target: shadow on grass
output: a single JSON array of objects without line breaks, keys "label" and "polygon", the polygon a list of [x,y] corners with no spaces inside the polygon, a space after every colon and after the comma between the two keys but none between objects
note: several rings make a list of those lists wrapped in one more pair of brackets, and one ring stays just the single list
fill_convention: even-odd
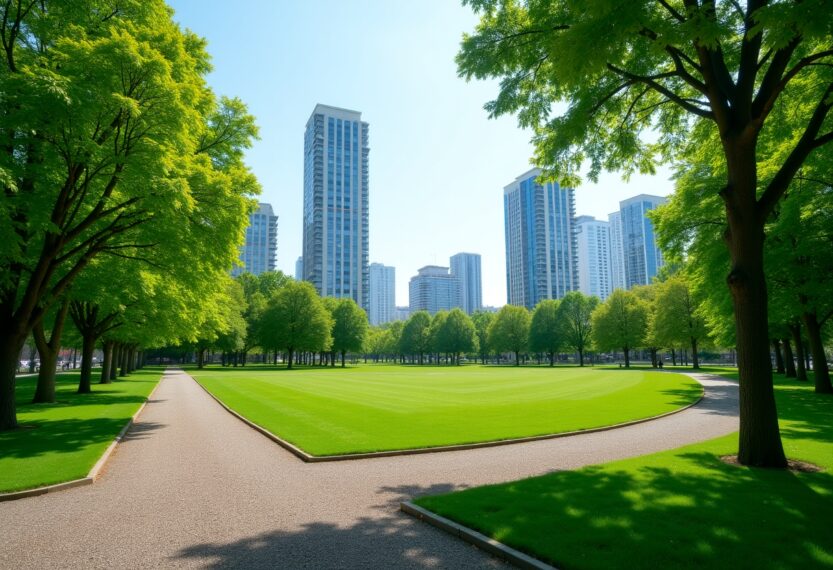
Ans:
[{"label": "shadow on grass", "polygon": [[808,568],[833,566],[833,537],[827,524],[833,511],[833,475],[826,473],[796,475],[785,471],[741,468],[724,464],[712,453],[694,452],[677,455],[672,462],[644,460],[644,467],[596,467],[557,473],[503,485],[475,489],[441,497],[430,497],[417,502],[548,562],[572,568],[610,568],[628,564],[641,567],[746,568]]},{"label": "shadow on grass", "polygon": [[[53,453],[73,453],[87,446],[112,441],[122,428],[126,425],[128,418],[54,419],[26,422],[21,425],[21,429],[10,431],[0,432],[0,454],[5,457],[24,458],[31,458]],[[143,422],[131,429],[126,439],[141,439],[165,425]]]},{"label": "shadow on grass", "polygon": [[[426,487],[412,486],[379,490],[385,497],[379,507],[378,516],[358,518],[345,524],[336,524],[328,522],[311,522],[292,530],[275,530],[228,542],[207,542],[189,546],[176,553],[177,563],[185,561],[213,568],[237,567],[242,568],[462,568],[506,567],[487,555],[444,533],[399,512],[397,504],[411,494],[433,494],[454,489],[451,484]],[[319,518],[329,519],[326,508]]]}]

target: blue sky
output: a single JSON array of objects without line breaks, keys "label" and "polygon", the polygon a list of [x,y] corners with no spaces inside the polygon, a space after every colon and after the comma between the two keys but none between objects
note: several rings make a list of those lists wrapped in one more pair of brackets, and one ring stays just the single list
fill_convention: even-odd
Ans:
[{"label": "blue sky", "polygon": [[[278,268],[292,275],[302,248],[303,138],[305,123],[317,102],[361,111],[370,128],[370,260],[396,267],[396,305],[408,305],[408,281],[424,264],[448,265],[448,257],[463,250],[482,254],[484,304],[499,306],[506,303],[502,188],[531,167],[530,133],[519,129],[513,116],[490,121],[482,106],[497,94],[497,82],[466,82],[458,78],[454,61],[462,34],[473,29],[477,20],[471,10],[452,0],[297,0],[248,0],[237,2],[214,0],[169,0],[181,25],[206,38],[215,68],[208,80],[218,94],[241,97],[258,120],[261,138],[247,154],[247,161],[263,186],[261,200],[271,203],[279,216]],[[586,183],[576,190],[577,214],[590,214],[602,219],[618,208],[618,201],[639,193],[666,195],[673,190],[666,171],[655,177],[634,177],[626,185],[617,174],[606,176],[597,184]]]}]

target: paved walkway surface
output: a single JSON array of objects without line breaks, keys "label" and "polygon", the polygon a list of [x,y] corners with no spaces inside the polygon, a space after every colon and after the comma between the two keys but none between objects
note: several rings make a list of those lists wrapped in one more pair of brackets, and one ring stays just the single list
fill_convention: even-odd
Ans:
[{"label": "paved walkway surface", "polygon": [[704,375],[699,378],[706,387],[706,398],[689,410],[651,422],[600,433],[476,450],[307,465],[226,412],[181,371],[169,371],[137,422],[110,461],[103,476],[96,485],[0,504],[0,568],[274,567],[289,568],[474,568],[503,567],[503,563],[468,545],[397,511],[399,502],[422,494],[435,494],[478,485],[499,482],[654,452],[716,437],[737,429],[737,385]]}]

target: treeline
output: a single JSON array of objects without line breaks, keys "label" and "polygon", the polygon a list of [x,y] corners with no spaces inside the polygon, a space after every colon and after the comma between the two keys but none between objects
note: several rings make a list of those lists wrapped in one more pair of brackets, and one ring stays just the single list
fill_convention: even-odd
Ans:
[{"label": "treeline", "polygon": [[35,403],[55,400],[55,367],[60,347],[77,346],[83,352],[79,393],[91,391],[93,354],[98,346],[105,353],[100,382],[114,379],[118,367],[123,375],[141,363],[142,348],[196,340],[205,327],[230,330],[223,308],[231,288],[228,273],[236,258],[258,183],[243,162],[243,153],[257,133],[253,118],[239,100],[216,97],[205,81],[211,66],[204,40],[174,23],[171,9],[161,0],[145,0],[68,2],[47,0],[36,2],[6,2],[0,9],[4,57],[0,67],[0,185],[0,341],[0,431],[16,428],[15,376],[22,347],[32,337],[41,359]]}]

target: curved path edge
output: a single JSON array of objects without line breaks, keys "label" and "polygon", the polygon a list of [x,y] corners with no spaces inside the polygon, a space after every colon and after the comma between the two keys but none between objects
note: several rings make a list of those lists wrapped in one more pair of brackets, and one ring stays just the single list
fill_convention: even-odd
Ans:
[{"label": "curved path edge", "polygon": [[486,448],[548,440],[607,431],[631,426],[653,421],[682,412],[699,404],[706,397],[706,386],[694,375],[684,372],[668,372],[686,375],[698,382],[703,390],[697,399],[688,405],[657,415],[599,427],[547,434],[471,443],[419,448],[331,455],[312,455],[307,452],[247,418],[227,405],[213,394],[191,375],[186,373],[198,386],[230,414],[307,463],[317,463],[356,460],[459,451]]},{"label": "curved path edge", "polygon": [[86,477],[39,487],[6,493],[0,493],[0,502],[17,500],[46,494],[92,484],[100,477],[105,466],[117,447],[144,409],[159,387],[164,376],[164,372],[156,384],[139,408],[126,423],[88,473]]}]

